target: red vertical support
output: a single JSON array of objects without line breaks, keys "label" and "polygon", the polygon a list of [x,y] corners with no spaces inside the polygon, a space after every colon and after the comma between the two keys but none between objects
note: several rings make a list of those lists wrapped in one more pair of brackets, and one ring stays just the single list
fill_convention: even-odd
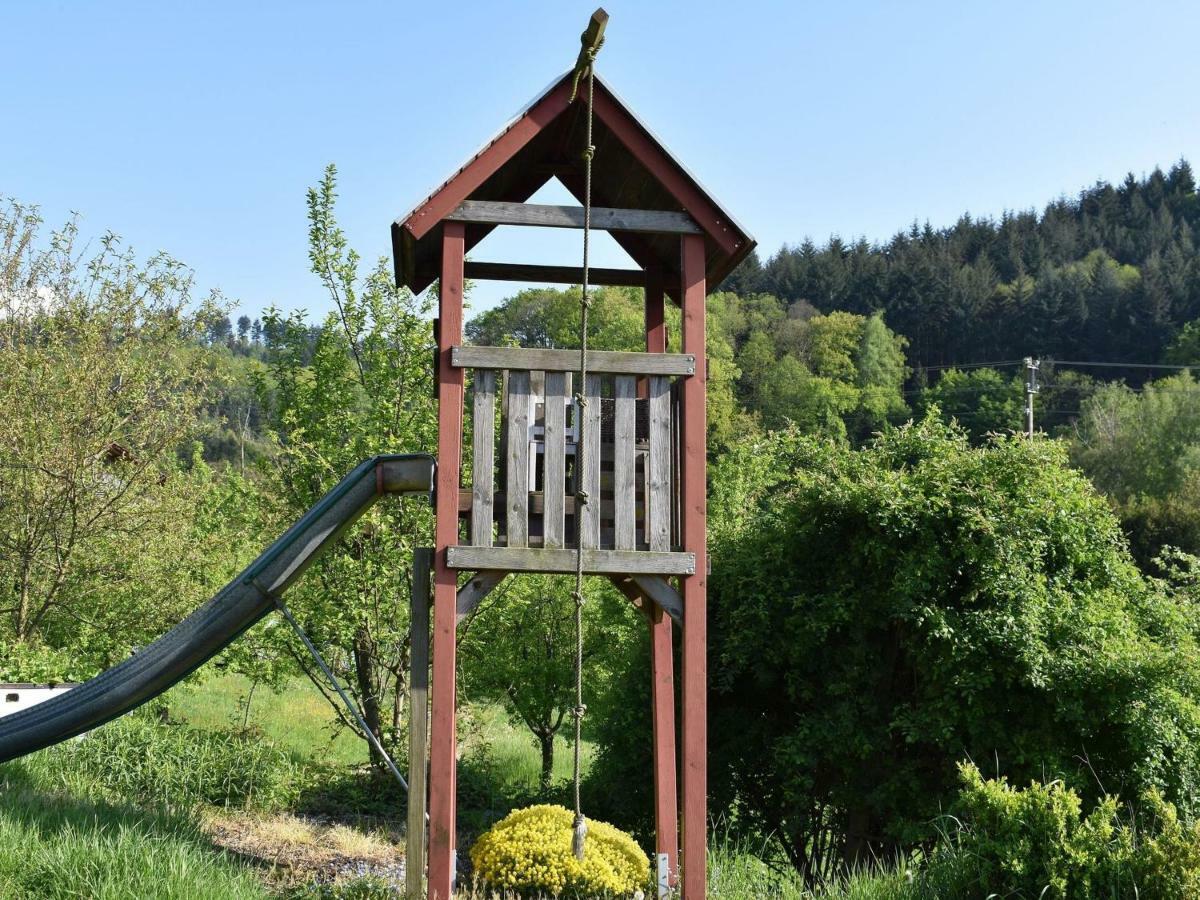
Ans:
[{"label": "red vertical support", "polygon": [[[655,801],[656,853],[667,855],[670,885],[677,884],[678,867],[678,805],[676,760],[674,670],[672,636],[672,620],[658,609],[652,611],[649,627],[651,646],[654,789]],[[651,272],[648,277],[645,298],[646,352],[665,352],[667,347],[662,273]]]},{"label": "red vertical support", "polygon": [[446,548],[458,544],[458,503],[462,445],[463,372],[451,364],[451,348],[462,341],[465,225],[446,221],[443,235],[440,289],[438,347],[438,436],[434,578],[433,678],[431,704],[428,895],[431,900],[450,900],[455,866],[456,772],[455,678],[456,670],[456,572],[446,566]]},{"label": "red vertical support", "polygon": [[682,900],[703,900],[706,890],[707,765],[706,730],[706,583],[707,577],[706,528],[706,336],[705,331],[706,259],[704,238],[699,235],[685,235],[682,240],[682,351],[695,356],[695,374],[683,380],[681,460],[681,526],[684,550],[695,554],[695,573],[680,579],[684,606],[682,636],[682,808]]}]

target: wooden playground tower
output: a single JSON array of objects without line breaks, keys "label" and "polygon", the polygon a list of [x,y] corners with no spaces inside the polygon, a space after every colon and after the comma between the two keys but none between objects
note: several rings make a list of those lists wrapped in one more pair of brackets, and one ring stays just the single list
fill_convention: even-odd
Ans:
[{"label": "wooden playground tower", "polygon": [[[467,261],[466,254],[498,225],[583,228],[583,207],[534,205],[525,202],[553,177],[583,203],[585,93],[574,99],[571,71],[547,88],[439,188],[391,228],[397,281],[417,293],[440,279],[436,372],[439,409],[433,565],[433,672],[429,745],[428,897],[450,900],[456,860],[456,624],[510,573],[574,573],[579,548],[587,575],[607,577],[646,613],[651,641],[656,849],[687,900],[705,897],[706,823],[706,424],[705,297],[753,248],[754,242],[597,75],[593,107],[592,228],[607,230],[639,268],[590,270],[592,284],[642,287],[645,292],[645,353],[589,351],[587,423],[582,471],[574,467],[578,426],[572,401],[578,350],[471,346],[463,343],[463,279],[581,284],[581,268]],[[680,628],[681,793],[677,784],[675,676],[672,629]],[[669,353],[664,307],[667,297],[681,306],[681,352]],[[472,410],[470,465],[464,467],[464,408]],[[588,497],[577,517],[574,493],[582,487]]]}]

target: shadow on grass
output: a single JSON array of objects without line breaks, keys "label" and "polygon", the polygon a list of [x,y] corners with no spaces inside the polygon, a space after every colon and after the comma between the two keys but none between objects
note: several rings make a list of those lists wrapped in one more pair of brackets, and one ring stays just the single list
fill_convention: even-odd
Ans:
[{"label": "shadow on grass", "polygon": [[[39,777],[19,761],[0,765],[0,843],[15,836],[52,843],[62,840],[64,835],[83,844],[98,844],[120,833],[124,840],[152,847],[168,844],[185,845],[188,849],[218,858],[230,856],[209,839],[193,816],[167,810],[141,807],[132,803],[93,798],[73,793],[62,783],[56,784],[53,778]],[[11,849],[0,845],[0,858]]]},{"label": "shadow on grass", "polygon": [[[303,790],[295,807],[298,814],[328,818],[361,825],[402,828],[407,816],[407,795],[390,773],[359,766],[352,769],[331,769]],[[486,756],[461,758],[457,766],[457,814],[460,846],[469,846],[469,842],[512,810],[538,803],[571,804],[569,783],[557,783],[544,793],[514,782]]]}]

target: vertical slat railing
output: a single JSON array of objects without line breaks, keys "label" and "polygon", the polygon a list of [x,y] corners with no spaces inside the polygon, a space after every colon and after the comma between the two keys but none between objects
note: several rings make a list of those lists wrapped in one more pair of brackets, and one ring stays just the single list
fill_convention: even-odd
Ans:
[{"label": "vertical slat railing", "polygon": [[670,551],[671,504],[671,417],[669,380],[662,376],[651,376],[648,381],[649,427],[649,450],[648,454],[649,472],[649,492],[646,515],[647,540],[651,551]]},{"label": "vertical slat railing", "polygon": [[601,506],[600,483],[601,461],[600,457],[601,439],[601,378],[597,375],[589,375],[584,386],[584,395],[587,401],[583,413],[584,419],[581,436],[586,442],[583,455],[583,464],[579,477],[579,487],[587,492],[589,499],[583,510],[582,520],[577,527],[581,548],[592,549],[600,547],[600,518]]},{"label": "vertical slat railing", "polygon": [[634,550],[636,546],[636,376],[617,375],[614,380],[613,488],[614,508],[613,517],[615,550]]},{"label": "vertical slat railing", "polygon": [[565,514],[566,400],[568,396],[567,373],[559,372],[547,372],[545,378],[544,429],[544,468],[543,523],[544,546],[553,550],[565,547]]},{"label": "vertical slat railing", "polygon": [[495,394],[496,372],[489,369],[479,369],[474,372],[472,507],[471,516],[471,545],[490,548],[493,542]]},{"label": "vertical slat railing", "polygon": [[507,457],[506,464],[506,529],[508,547],[528,547],[529,521],[528,511],[529,499],[529,433],[531,398],[530,389],[530,375],[529,371],[511,370],[506,374],[507,386],[505,404]]}]

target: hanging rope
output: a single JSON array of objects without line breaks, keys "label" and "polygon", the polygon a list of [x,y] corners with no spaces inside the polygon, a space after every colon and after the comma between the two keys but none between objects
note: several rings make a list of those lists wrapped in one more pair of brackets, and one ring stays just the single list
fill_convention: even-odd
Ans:
[{"label": "hanging rope", "polygon": [[581,38],[583,46],[576,64],[572,94],[574,101],[581,79],[587,77],[586,141],[583,157],[585,174],[584,187],[584,214],[580,316],[579,382],[575,392],[576,417],[578,438],[576,450],[576,563],[574,592],[576,641],[575,658],[575,687],[573,769],[574,813],[572,848],[576,859],[583,860],[587,829],[581,806],[581,729],[586,707],[583,701],[583,607],[584,603],[583,524],[584,513],[591,499],[582,480],[588,438],[587,431],[588,326],[591,301],[589,294],[589,265],[593,144],[594,61],[603,43],[602,33],[593,41],[589,32],[585,31]]}]

